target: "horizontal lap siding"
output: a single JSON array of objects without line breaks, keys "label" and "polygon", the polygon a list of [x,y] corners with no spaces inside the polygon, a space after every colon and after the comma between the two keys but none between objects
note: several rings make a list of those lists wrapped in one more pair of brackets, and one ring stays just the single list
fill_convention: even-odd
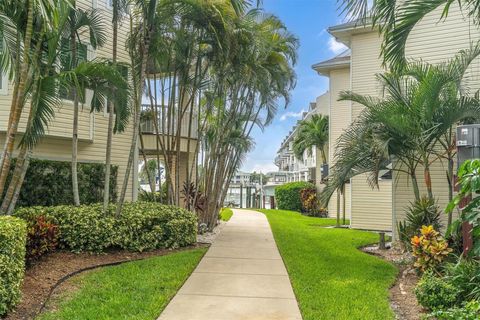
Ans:
[{"label": "horizontal lap siding", "polygon": [[[350,104],[346,101],[337,101],[340,92],[349,89],[350,85],[350,70],[347,66],[346,68],[331,71],[329,76],[330,80],[330,126],[329,133],[330,137],[329,154],[328,154],[330,166],[333,166],[335,162],[334,160],[336,141],[344,131],[350,124]],[[328,205],[329,215],[332,217],[336,216],[337,204],[337,196],[335,191]],[[348,217],[350,217],[350,184],[347,184],[346,189],[346,212]]]},{"label": "horizontal lap siding", "polygon": [[[366,175],[360,175],[352,179],[351,187],[352,189],[352,209],[351,226],[355,228],[373,230],[389,231],[392,230],[392,184],[391,180],[384,180],[379,182],[378,188],[373,188],[368,184]],[[367,95],[378,96],[381,91],[376,78],[376,74],[383,72],[380,59],[380,50],[381,40],[376,31],[370,31],[365,33],[354,35],[351,42],[352,56],[352,91],[356,93]],[[363,108],[361,105],[352,103],[352,117],[354,118],[358,116]]]},{"label": "horizontal lap siding", "polygon": [[[105,156],[108,122],[108,115],[103,111],[92,114],[88,102],[84,106],[80,105],[79,129],[78,162],[87,162],[105,163]],[[65,101],[62,106],[55,111],[55,116],[48,128],[47,134],[35,148],[33,156],[46,159],[71,161],[71,144],[73,116],[73,109],[72,102]],[[133,130],[132,118],[124,134],[114,134],[112,152],[112,164],[118,166],[117,192],[119,193],[123,183]],[[112,16],[111,9],[107,9],[106,0],[97,0],[97,6],[104,18],[105,30],[107,34],[107,43],[101,48],[97,48],[94,53],[95,57],[112,59],[112,29],[111,24]],[[9,95],[0,95],[0,131],[6,131],[13,88],[10,83]],[[125,49],[129,26],[127,19],[119,28],[118,37],[118,61],[129,62],[128,54]],[[131,171],[126,196],[127,200],[132,200],[134,175]],[[92,0],[78,0],[77,7],[88,10],[92,5]],[[28,113],[28,106],[22,116],[20,131],[23,131]],[[4,134],[0,134],[0,143],[4,142]],[[85,32],[80,36],[85,38]]]}]

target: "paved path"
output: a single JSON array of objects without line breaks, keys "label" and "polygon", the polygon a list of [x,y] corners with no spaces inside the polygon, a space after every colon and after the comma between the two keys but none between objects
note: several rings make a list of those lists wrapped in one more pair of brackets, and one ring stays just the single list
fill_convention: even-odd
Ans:
[{"label": "paved path", "polygon": [[246,210],[234,210],[234,215],[223,229],[190,277],[169,304],[157,320],[301,320],[300,312],[284,265],[273,238],[272,232],[265,216],[258,212]]}]

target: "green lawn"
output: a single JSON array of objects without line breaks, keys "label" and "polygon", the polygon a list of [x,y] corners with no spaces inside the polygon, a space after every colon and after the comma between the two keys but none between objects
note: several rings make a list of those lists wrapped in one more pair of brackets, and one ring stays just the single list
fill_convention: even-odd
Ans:
[{"label": "green lawn", "polygon": [[41,315],[38,319],[44,320],[57,319],[130,319],[153,320],[157,318],[168,303],[196,266],[207,249],[203,248],[184,251],[138,261],[126,263],[116,266],[101,268],[75,277],[70,280],[72,285],[77,289],[63,294],[53,302],[56,311]]},{"label": "green lawn", "polygon": [[232,209],[228,208],[222,208],[219,215],[220,220],[225,221],[229,221],[233,214],[233,213]]},{"label": "green lawn", "polygon": [[276,210],[258,210],[265,213],[271,226],[278,247],[286,265],[304,320],[351,319],[371,320],[376,319],[386,320],[395,318],[389,306],[388,289],[394,282],[397,274],[396,267],[373,256],[361,252],[356,248],[371,243],[378,242],[378,235],[362,231],[343,229],[328,229],[323,227],[336,224],[334,219],[322,219],[303,216],[295,212]]}]

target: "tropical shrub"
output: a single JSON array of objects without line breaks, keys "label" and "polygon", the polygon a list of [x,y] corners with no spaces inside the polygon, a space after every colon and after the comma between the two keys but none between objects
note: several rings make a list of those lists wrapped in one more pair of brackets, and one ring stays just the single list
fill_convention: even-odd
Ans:
[{"label": "tropical shrub", "polygon": [[315,188],[305,188],[300,191],[300,196],[302,204],[302,212],[306,213],[308,215],[313,216],[317,214],[320,208],[320,205],[317,198],[317,192]]},{"label": "tropical shrub", "polygon": [[39,216],[44,216],[58,225],[59,235],[59,246],[75,252],[102,252],[110,248],[120,248],[133,251],[141,251],[159,248],[175,248],[191,244],[196,241],[197,223],[197,218],[195,214],[182,208],[147,202],[125,203],[121,216],[115,217],[115,205],[110,205],[107,211],[104,213],[100,204],[78,206],[30,207],[18,209],[15,214],[20,217],[28,219]]},{"label": "tropical shrub", "polygon": [[315,187],[312,183],[306,182],[290,182],[275,188],[275,197],[278,209],[283,210],[288,210],[302,212],[303,208],[301,196],[301,191],[304,189],[315,189]]},{"label": "tropical shrub", "polygon": [[[459,167],[457,175],[460,188],[458,193],[448,205],[445,211],[450,214],[458,204],[459,205],[463,202],[469,201],[471,196],[480,193],[480,160],[476,159],[474,160],[467,160]],[[473,238],[473,247],[470,251],[470,255],[480,257],[480,197],[474,197],[463,209],[459,219],[455,221],[449,229],[449,235],[451,233],[450,229],[458,230],[464,221],[471,224],[473,229],[471,233]]]},{"label": "tropical shrub", "polygon": [[433,312],[428,315],[427,319],[446,320],[476,320],[480,319],[480,301],[469,301],[461,307],[455,307],[444,310],[438,310]]},{"label": "tropical shrub", "polygon": [[[441,213],[438,206],[433,199],[424,196],[410,205],[406,212],[405,220],[398,223],[399,238],[404,244],[408,244],[410,240],[413,236],[418,235],[422,226],[427,226],[432,225],[435,230],[441,229],[440,218]],[[408,245],[406,245],[407,249]]]},{"label": "tropical shrub", "polygon": [[25,260],[26,232],[26,223],[20,219],[9,216],[0,216],[0,316],[5,314],[20,300],[20,289],[24,274]]},{"label": "tropical shrub", "polygon": [[423,272],[432,269],[437,269],[445,259],[452,251],[452,249],[448,247],[448,242],[431,226],[422,226],[420,236],[415,236],[411,239],[412,249],[412,253],[416,258],[414,266]]},{"label": "tropical shrub", "polygon": [[470,260],[462,259],[455,263],[447,263],[443,269],[445,279],[459,290],[459,298],[462,299],[456,302],[460,305],[464,301],[476,300],[480,302],[480,262],[475,260]]},{"label": "tropical shrub", "polygon": [[415,288],[415,294],[419,303],[424,307],[430,310],[437,310],[449,308],[455,305],[459,292],[454,286],[443,279],[438,277],[432,272],[425,272]]},{"label": "tropical shrub", "polygon": [[27,264],[29,264],[41,257],[43,255],[53,251],[57,248],[58,242],[58,226],[53,223],[43,216],[37,216],[27,221],[27,235],[26,256],[26,260]]},{"label": "tropical shrub", "polygon": [[[73,204],[73,196],[71,178],[71,163],[64,161],[55,161],[49,160],[31,159],[22,187],[17,204],[18,207],[31,206],[47,206],[68,205]],[[104,164],[96,163],[78,163],[78,171],[79,193],[81,203],[86,204],[102,202],[103,198],[105,166]],[[111,166],[110,191],[110,199],[115,203],[117,195],[117,178],[118,166]],[[11,172],[15,165],[15,160],[11,165]]]}]

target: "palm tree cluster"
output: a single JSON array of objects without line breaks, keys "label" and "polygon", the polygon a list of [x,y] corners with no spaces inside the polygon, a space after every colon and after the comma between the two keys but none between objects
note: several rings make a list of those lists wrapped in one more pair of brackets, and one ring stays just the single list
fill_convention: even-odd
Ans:
[{"label": "palm tree cluster", "polygon": [[[144,148],[141,123],[147,119],[153,124],[156,147],[154,164],[165,167],[166,199],[159,199],[169,204],[190,206],[192,199],[182,199],[182,183],[201,195],[203,204],[200,216],[209,227],[213,226],[226,193],[229,179],[253,145],[250,134],[255,126],[262,128],[271,122],[280,101],[289,102],[289,92],[295,84],[294,64],[298,42],[277,17],[264,13],[259,4],[244,0],[112,0],[112,59],[88,61],[82,57],[85,39],[94,47],[104,45],[107,25],[96,10],[77,10],[74,0],[6,0],[0,5],[1,39],[7,44],[1,55],[2,70],[9,72],[14,89],[7,139],[1,161],[0,194],[3,190],[10,165],[20,118],[23,108],[30,112],[31,120],[20,145],[25,154],[17,156],[18,179],[14,179],[13,190],[19,190],[29,154],[55,114],[55,110],[61,103],[61,92],[74,102],[72,177],[75,205],[79,204],[76,174],[78,131],[78,106],[85,100],[84,93],[86,88],[93,90],[92,113],[106,107],[108,112],[104,208],[109,204],[109,185],[113,134],[124,130],[128,122],[133,129],[127,167],[118,199],[117,214],[121,214],[131,173],[136,170],[135,155],[140,150],[146,164],[149,160]],[[129,64],[117,62],[117,46],[125,46],[130,58]],[[128,24],[128,38],[125,44],[118,44],[118,31],[121,23]],[[27,101],[31,104],[30,109],[24,108]],[[123,75],[128,68],[128,79]]]},{"label": "palm tree cluster", "polygon": [[[128,82],[106,60],[86,61],[86,49],[82,42],[87,40],[94,49],[105,42],[104,26],[96,10],[83,10],[77,9],[74,1],[58,0],[37,0],[13,1],[8,0],[0,2],[0,33],[3,44],[0,56],[1,71],[7,73],[13,85],[10,113],[4,147],[0,160],[0,194],[4,194],[0,212],[11,213],[18,197],[28,165],[31,152],[45,133],[46,128],[55,115],[55,110],[61,106],[63,98],[67,97],[74,102],[72,169],[72,179],[75,203],[79,205],[78,184],[76,180],[76,149],[78,125],[78,109],[79,101],[84,101],[86,89],[93,90],[93,96],[91,104],[92,112],[101,109],[106,98],[124,100],[128,99]],[[15,145],[20,146],[11,182],[6,190],[6,184]],[[21,115],[27,113],[27,122],[24,135],[17,137]],[[113,96],[112,88],[118,89],[121,93]],[[86,30],[88,37],[83,36]]]}]

